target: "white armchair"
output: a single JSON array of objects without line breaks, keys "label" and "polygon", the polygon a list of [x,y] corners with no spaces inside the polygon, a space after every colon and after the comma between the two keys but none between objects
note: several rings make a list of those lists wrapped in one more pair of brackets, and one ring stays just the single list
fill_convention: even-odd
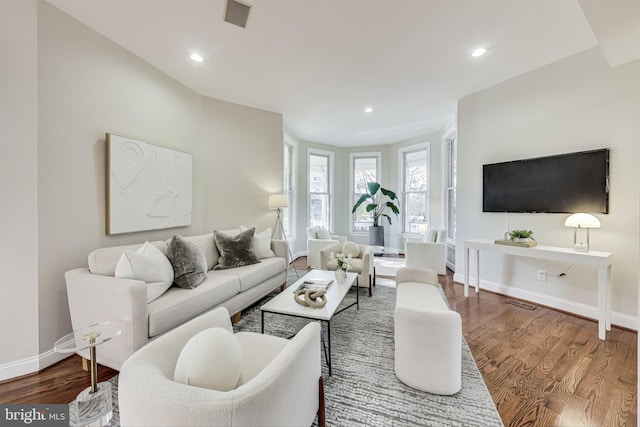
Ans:
[{"label": "white armchair", "polygon": [[[350,242],[350,244],[358,246],[359,255],[354,256],[351,263],[353,267],[348,271],[358,273],[358,286],[361,288],[369,288],[369,296],[372,296],[373,287],[375,284],[374,255],[372,246]],[[337,261],[331,258],[331,253],[344,253],[343,248],[344,244],[338,243],[325,248],[320,253],[321,263],[321,269],[335,271],[337,268]]]},{"label": "white armchair", "polygon": [[307,228],[307,264],[309,268],[321,268],[320,251],[329,246],[336,244],[344,244],[347,240],[346,236],[332,235],[325,228],[318,226],[317,226]]},{"label": "white armchair", "polygon": [[406,267],[412,267],[427,268],[433,270],[438,274],[442,275],[446,274],[446,230],[443,228],[435,228],[428,231],[425,234],[423,239],[407,239],[405,246],[405,251]]},{"label": "white armchair", "polygon": [[318,323],[308,323],[291,340],[252,332],[241,332],[236,334],[242,350],[241,384],[231,391],[224,392],[192,386],[174,381],[174,370],[183,347],[195,335],[208,328],[219,327],[232,331],[229,314],[225,307],[221,307],[200,316],[178,327],[146,345],[125,361],[120,372],[119,381],[119,397],[120,421],[123,426],[187,426],[287,426],[312,425],[317,413],[319,425],[324,425],[324,407],[321,376],[320,328]]}]

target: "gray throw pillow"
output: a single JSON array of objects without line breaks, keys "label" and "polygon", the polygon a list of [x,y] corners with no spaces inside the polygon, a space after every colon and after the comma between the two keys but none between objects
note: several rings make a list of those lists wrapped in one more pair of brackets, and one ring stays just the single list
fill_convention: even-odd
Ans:
[{"label": "gray throw pillow", "polygon": [[234,237],[218,231],[214,231],[214,240],[218,249],[220,256],[218,263],[214,268],[214,270],[226,269],[259,263],[260,262],[252,248],[255,228],[254,227],[241,232]]},{"label": "gray throw pillow", "polygon": [[174,270],[174,284],[179,287],[187,289],[191,289],[196,287],[205,279],[207,270],[207,263],[206,256],[203,249],[199,246],[185,240],[180,235],[175,235],[171,240],[166,250],[165,254],[171,263]]}]

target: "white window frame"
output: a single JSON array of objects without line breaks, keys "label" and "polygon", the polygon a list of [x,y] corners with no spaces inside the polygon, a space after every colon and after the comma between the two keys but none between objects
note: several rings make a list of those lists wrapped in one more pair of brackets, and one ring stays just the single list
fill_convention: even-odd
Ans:
[{"label": "white window frame", "polygon": [[425,221],[427,226],[431,226],[431,212],[430,208],[431,182],[431,156],[430,141],[425,141],[425,142],[404,147],[398,149],[398,166],[399,200],[401,204],[400,209],[401,212],[399,220],[401,224],[399,228],[400,235],[414,235],[417,233],[405,230],[405,222],[407,211],[405,204],[405,154],[412,153],[418,151],[426,150],[426,162],[427,166],[426,175],[427,185],[425,193],[425,214],[426,216]]},{"label": "white window frame", "polygon": [[311,187],[310,173],[311,169],[310,164],[310,158],[312,155],[328,157],[329,161],[329,171],[327,172],[329,183],[328,187],[329,191],[329,223],[327,228],[331,232],[333,232],[334,217],[334,187],[335,165],[335,153],[332,151],[323,150],[314,148],[308,148],[307,153],[307,226],[310,226],[311,208],[311,192],[310,185]]},{"label": "white window frame", "polygon": [[349,198],[350,203],[349,208],[350,215],[349,226],[349,233],[352,235],[368,235],[368,232],[360,231],[354,231],[354,218],[352,213],[351,215],[351,209],[353,208],[355,197],[354,191],[355,177],[355,161],[359,158],[376,158],[376,170],[377,182],[381,182],[382,166],[382,152],[358,152],[356,153],[350,153],[349,174],[350,172],[349,185],[350,183]]},{"label": "white window frame", "polygon": [[287,237],[289,241],[295,241],[296,237],[296,225],[295,221],[296,215],[296,191],[295,193],[297,172],[296,163],[296,158],[297,146],[294,140],[285,134],[284,139],[284,151],[283,156],[287,151],[288,147],[290,151],[290,157],[289,161],[290,165],[289,178],[289,182],[285,183],[286,178],[283,164],[283,193],[287,195],[288,202],[288,206],[285,211],[287,218],[287,228],[285,231]]},{"label": "white window frame", "polygon": [[[455,225],[456,212],[451,210],[449,204],[449,193],[453,192],[454,201],[457,196],[457,177],[453,177],[457,172],[457,134],[455,130],[452,130],[444,136],[446,151],[445,149],[444,174],[444,192],[445,198],[443,206],[445,210],[444,215],[447,232],[447,240],[450,245],[455,245],[455,238],[456,230],[454,226],[453,235],[451,235],[451,229],[450,231],[451,217],[453,215],[453,221]],[[451,146],[453,143],[453,151]]]}]

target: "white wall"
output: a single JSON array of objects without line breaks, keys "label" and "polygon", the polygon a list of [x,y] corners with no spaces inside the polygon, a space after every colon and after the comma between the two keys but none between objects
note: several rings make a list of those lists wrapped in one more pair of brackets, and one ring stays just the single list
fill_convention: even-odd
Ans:
[{"label": "white wall", "polygon": [[[0,361],[0,378],[17,375],[34,358],[42,368],[62,357],[52,352],[53,342],[71,330],[64,275],[68,269],[86,266],[88,253],[95,248],[169,238],[176,233],[186,235],[209,232],[213,229],[256,225],[259,231],[275,222],[275,213],[267,209],[267,194],[280,190],[282,166],[282,115],[200,96],[107,39],[42,0],[14,7],[7,16],[3,3],[2,19],[16,18],[16,45],[7,45],[7,55],[23,62],[0,80],[11,88],[11,97],[1,97],[0,105],[13,111],[14,117],[2,115],[12,122],[3,141],[11,141],[11,156],[3,157],[3,172],[12,172],[14,178],[2,180],[16,192],[6,198],[17,208],[3,213],[1,223],[10,239],[3,239],[2,251],[17,254],[7,258],[16,273],[10,273],[10,287],[18,302],[2,297],[2,313],[11,316],[2,323],[2,339],[6,342],[13,338],[10,353],[3,350]],[[105,235],[105,132],[110,132],[160,146],[193,154],[193,210],[191,227],[109,236]],[[14,327],[24,322],[26,329]]]},{"label": "white wall", "polygon": [[[482,164],[607,147],[611,148],[610,168],[611,186],[609,215],[598,215],[603,228],[591,232],[591,249],[613,253],[613,322],[635,329],[637,312],[638,238],[638,200],[640,113],[640,61],[613,68],[609,66],[598,48],[593,48],[460,100],[458,106],[458,168],[456,280],[462,281],[464,270],[463,241],[470,238],[500,239],[507,227],[506,214],[482,213]],[[566,270],[569,266],[563,264],[483,254],[481,277],[487,284],[517,296],[531,297],[551,306],[567,303],[581,314],[595,317],[595,311],[580,306],[596,307],[596,271],[586,267],[573,266],[563,280],[552,277]],[[573,231],[563,226],[565,214],[509,214],[511,229],[532,229],[539,244],[572,247]],[[536,280],[536,269],[548,270],[549,280],[545,282]]]},{"label": "white wall", "polygon": [[17,360],[26,360],[19,366],[11,366],[17,376],[38,368],[38,325],[38,293],[37,278],[38,272],[37,171],[38,161],[37,146],[38,140],[37,119],[37,32],[35,0],[0,0],[0,26],[3,34],[0,38],[0,57],[3,61],[0,69],[0,143],[3,153],[0,157],[0,197],[2,201],[0,212],[0,269],[2,276],[0,283],[0,338],[3,344],[0,353],[0,367],[10,365]]}]

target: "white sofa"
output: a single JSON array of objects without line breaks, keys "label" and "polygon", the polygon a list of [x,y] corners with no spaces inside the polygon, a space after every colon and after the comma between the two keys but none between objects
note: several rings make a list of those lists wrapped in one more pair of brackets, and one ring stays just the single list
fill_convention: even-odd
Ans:
[{"label": "white sofa", "polygon": [[317,322],[308,323],[291,340],[283,338],[249,332],[240,332],[236,334],[242,350],[241,383],[231,390],[225,392],[192,386],[173,381],[175,368],[182,349],[192,336],[208,328],[220,327],[232,332],[229,314],[224,308],[219,308],[190,321],[159,338],[138,351],[123,364],[119,378],[118,395],[121,425],[129,426],[310,426],[318,413],[318,425],[324,426],[324,403],[319,383],[321,372],[320,328]]},{"label": "white sofa", "polygon": [[[100,346],[97,350],[98,363],[118,370],[126,359],[149,341],[201,314],[221,306],[226,307],[231,314],[238,313],[275,289],[286,285],[288,252],[287,242],[282,240],[271,240],[271,248],[276,256],[262,259],[256,264],[222,270],[211,270],[218,262],[219,254],[213,239],[213,233],[183,238],[203,248],[207,259],[206,277],[200,285],[190,290],[173,286],[158,298],[147,304],[147,288],[144,281],[114,277],[117,262],[124,250],[137,250],[142,244],[97,249],[88,255],[88,268],[76,268],[65,273],[69,306],[73,330],[104,321],[125,320],[126,327],[122,335]],[[168,241],[150,242],[164,252]],[[88,349],[77,353],[89,359]],[[228,230],[229,235],[240,230]]]},{"label": "white sofa", "polygon": [[446,275],[446,230],[443,228],[434,228],[427,231],[422,239],[407,239],[405,246],[406,267],[415,267],[432,269],[441,275]]},{"label": "white sofa", "polygon": [[335,244],[344,244],[347,240],[346,236],[342,236],[331,234],[325,229],[319,226],[315,226],[307,228],[307,266],[310,268],[321,268],[321,262],[320,253],[322,249]]},{"label": "white sofa", "polygon": [[396,296],[396,306],[394,314],[395,372],[399,380],[411,387],[434,394],[449,395],[457,393],[461,388],[462,326],[460,314],[450,309],[437,287],[438,277],[434,270],[404,267],[398,270],[396,276],[397,287]]}]

